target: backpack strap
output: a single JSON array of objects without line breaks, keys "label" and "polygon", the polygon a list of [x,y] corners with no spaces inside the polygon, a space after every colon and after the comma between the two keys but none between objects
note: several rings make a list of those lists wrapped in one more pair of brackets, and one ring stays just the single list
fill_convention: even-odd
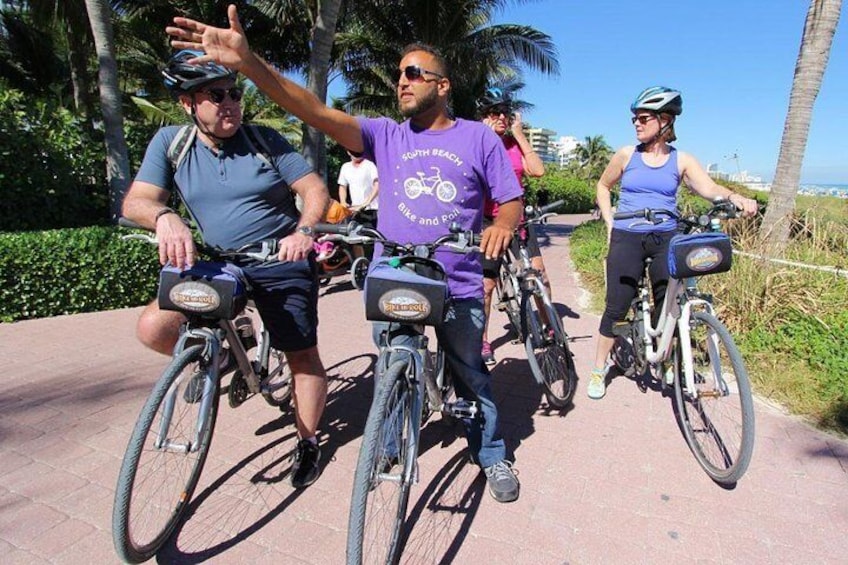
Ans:
[{"label": "backpack strap", "polygon": [[191,147],[197,135],[197,125],[184,125],[178,131],[171,143],[167,151],[167,157],[172,167],[175,172],[184,159]]},{"label": "backpack strap", "polygon": [[260,126],[252,124],[245,124],[241,129],[244,133],[251,151],[255,155],[281,175],[276,163],[272,157],[272,153],[267,141],[260,130]]}]

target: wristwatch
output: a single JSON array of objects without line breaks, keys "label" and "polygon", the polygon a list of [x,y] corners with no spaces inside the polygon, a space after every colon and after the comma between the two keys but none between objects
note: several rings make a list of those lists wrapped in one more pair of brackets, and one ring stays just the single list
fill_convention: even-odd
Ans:
[{"label": "wristwatch", "polygon": [[296,228],[296,231],[309,237],[314,238],[314,231],[312,227],[313,226],[308,226],[304,225],[306,226],[300,226]]}]

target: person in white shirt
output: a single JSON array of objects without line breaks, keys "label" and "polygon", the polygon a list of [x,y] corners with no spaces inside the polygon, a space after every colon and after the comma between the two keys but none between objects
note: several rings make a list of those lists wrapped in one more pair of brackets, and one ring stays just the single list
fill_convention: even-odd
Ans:
[{"label": "person in white shirt", "polygon": [[[370,227],[376,228],[376,211],[378,207],[378,196],[379,188],[377,167],[372,161],[365,159],[361,153],[346,151],[352,160],[342,165],[338,179],[339,201],[346,206],[355,214],[357,221]],[[348,194],[350,198],[350,205],[348,205]]]}]

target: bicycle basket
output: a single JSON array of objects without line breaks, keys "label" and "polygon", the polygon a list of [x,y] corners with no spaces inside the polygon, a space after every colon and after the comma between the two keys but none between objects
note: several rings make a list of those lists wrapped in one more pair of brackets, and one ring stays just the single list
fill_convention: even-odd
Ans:
[{"label": "bicycle basket", "polygon": [[199,261],[191,269],[181,270],[168,264],[160,272],[158,299],[159,307],[164,310],[171,310],[212,319],[232,319],[245,308],[246,294],[244,284],[240,277],[232,271],[232,267],[224,263]]},{"label": "bicycle basket", "polygon": [[678,234],[672,237],[669,245],[668,264],[670,276],[679,279],[719,273],[730,270],[732,263],[732,248],[730,239],[727,234],[719,232],[709,232],[711,233],[687,234]]},{"label": "bicycle basket", "polygon": [[441,325],[445,319],[448,289],[443,266],[435,260],[410,257],[378,258],[366,278],[364,291],[366,311],[366,318],[371,321],[384,321],[421,324],[435,326]]}]

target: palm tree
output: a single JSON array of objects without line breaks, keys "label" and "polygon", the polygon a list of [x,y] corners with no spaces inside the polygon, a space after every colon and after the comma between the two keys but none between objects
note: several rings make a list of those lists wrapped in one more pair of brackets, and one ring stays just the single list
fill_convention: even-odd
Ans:
[{"label": "palm tree", "polygon": [[123,196],[128,186],[130,176],[128,152],[123,131],[123,117],[121,107],[121,92],[119,88],[117,67],[111,21],[111,10],[107,0],[84,0],[95,44],[99,65],[99,77],[98,81],[105,134],[107,179],[109,184],[110,216],[114,221],[119,216]]},{"label": "palm tree", "polygon": [[439,49],[455,71],[452,75],[452,108],[455,116],[471,118],[476,114],[475,102],[488,85],[513,80],[520,80],[520,70],[525,67],[550,75],[558,75],[559,69],[555,47],[550,37],[531,27],[508,24],[489,25],[494,11],[507,5],[507,0],[375,0],[348,5],[342,16],[336,40],[339,68],[350,88],[344,102],[349,111],[375,113],[398,117],[395,90],[397,64],[404,46],[415,41],[429,44]]},{"label": "palm tree", "polygon": [[790,227],[790,217],[794,210],[796,195],[799,187],[800,173],[809,130],[813,106],[819,91],[828,60],[841,9],[841,0],[812,0],[807,14],[798,58],[796,64],[789,104],[778,160],[767,209],[760,231],[761,237],[774,254],[781,254],[788,242]]},{"label": "palm tree", "polygon": [[590,182],[597,181],[600,177],[613,152],[612,148],[609,146],[602,135],[595,136],[586,136],[583,142],[578,145],[574,152],[581,176]]}]

